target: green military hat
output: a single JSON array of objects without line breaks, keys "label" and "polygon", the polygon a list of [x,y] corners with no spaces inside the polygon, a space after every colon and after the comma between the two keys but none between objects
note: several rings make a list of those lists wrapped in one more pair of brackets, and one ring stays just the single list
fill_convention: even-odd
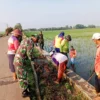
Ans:
[{"label": "green military hat", "polygon": [[20,29],[18,30],[22,31],[22,27],[20,23],[17,23],[14,27],[14,29]]}]

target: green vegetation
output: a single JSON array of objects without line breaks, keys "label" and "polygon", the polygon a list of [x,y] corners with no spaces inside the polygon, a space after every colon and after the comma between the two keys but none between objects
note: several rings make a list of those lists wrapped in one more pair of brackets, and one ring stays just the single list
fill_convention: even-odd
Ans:
[{"label": "green vegetation", "polygon": [[[66,35],[69,34],[72,36],[72,42],[71,40],[70,45],[73,45],[75,48],[77,52],[76,63],[75,65],[76,69],[76,73],[80,75],[82,77],[87,80],[89,78],[90,74],[90,73],[93,69],[94,65],[94,60],[96,51],[96,47],[91,38],[93,34],[93,33],[98,32],[100,32],[100,28],[86,28],[84,29],[77,29],[63,30],[47,31],[43,31],[45,42],[45,44],[44,49],[48,51],[52,50],[51,49],[51,46],[53,46],[52,42],[53,42],[55,36],[61,32],[62,31],[64,31]],[[40,31],[36,31],[30,32],[26,31],[25,33],[28,37],[29,36],[33,34],[38,34],[39,32]],[[94,80],[89,81],[92,83],[90,84],[94,84]],[[70,61],[67,66],[68,67],[70,67]]]},{"label": "green vegetation", "polygon": [[[66,35],[69,34],[73,37],[71,38],[76,38],[83,37],[81,38],[91,37],[94,32],[100,32],[100,28],[87,28],[85,29],[74,29],[66,30],[62,30],[48,31],[43,31],[44,37],[45,39],[49,39],[53,40],[56,35],[58,34],[62,31],[64,31]],[[38,31],[27,31],[24,33],[28,36],[32,35],[33,34],[37,34],[40,32]]]}]

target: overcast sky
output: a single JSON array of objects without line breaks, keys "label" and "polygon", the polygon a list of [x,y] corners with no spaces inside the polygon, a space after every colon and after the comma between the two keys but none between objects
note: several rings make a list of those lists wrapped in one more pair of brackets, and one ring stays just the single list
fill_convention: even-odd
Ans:
[{"label": "overcast sky", "polygon": [[100,0],[0,0],[0,30],[2,30],[5,26],[6,28],[6,24],[10,25],[8,26],[13,26],[17,23],[21,23],[24,29],[25,28],[33,28],[50,27],[55,27],[69,25],[82,24],[86,25],[91,24],[100,25]]}]

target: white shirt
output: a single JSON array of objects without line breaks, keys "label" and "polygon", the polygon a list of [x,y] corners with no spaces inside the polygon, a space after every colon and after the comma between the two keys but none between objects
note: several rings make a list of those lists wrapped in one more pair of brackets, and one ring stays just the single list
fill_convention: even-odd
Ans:
[{"label": "white shirt", "polygon": [[60,63],[64,62],[64,61],[68,60],[67,56],[63,55],[65,54],[60,53],[56,53],[53,55],[53,59],[54,58]]}]

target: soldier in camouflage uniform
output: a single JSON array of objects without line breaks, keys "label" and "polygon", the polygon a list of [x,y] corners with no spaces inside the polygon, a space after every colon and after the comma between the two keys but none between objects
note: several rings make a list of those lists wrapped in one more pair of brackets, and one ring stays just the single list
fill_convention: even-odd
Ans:
[{"label": "soldier in camouflage uniform", "polygon": [[[18,49],[14,59],[14,63],[16,70],[17,75],[20,86],[23,90],[22,95],[24,97],[29,96],[28,86],[27,73],[27,69],[28,69],[32,68],[30,67],[31,65],[31,61],[34,49],[34,42],[38,41],[37,40],[36,36],[34,35],[32,35],[32,37],[24,39],[21,43]],[[26,66],[27,64],[26,60],[27,61],[28,58],[29,62],[27,63],[30,63],[30,66]]]},{"label": "soldier in camouflage uniform", "polygon": [[44,45],[44,40],[43,35],[41,30],[38,36],[38,42],[40,49],[43,49]]}]

